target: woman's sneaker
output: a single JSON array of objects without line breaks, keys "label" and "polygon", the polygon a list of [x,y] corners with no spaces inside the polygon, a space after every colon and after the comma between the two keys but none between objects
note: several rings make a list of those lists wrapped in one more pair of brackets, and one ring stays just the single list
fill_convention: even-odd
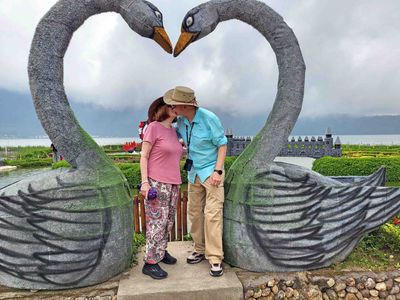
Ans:
[{"label": "woman's sneaker", "polygon": [[170,264],[171,265],[176,263],[177,261],[177,259],[169,254],[166,250],[163,258],[161,261],[162,262],[166,264]]},{"label": "woman's sneaker", "polygon": [[195,264],[200,263],[203,259],[204,261],[205,257],[204,254],[196,253],[198,252],[194,252],[188,257],[187,258],[187,263],[191,264]]},{"label": "woman's sneaker", "polygon": [[211,264],[210,267],[210,272],[209,272],[211,276],[215,277],[222,276],[223,274],[223,269],[221,263],[216,263],[218,264]]},{"label": "woman's sneaker", "polygon": [[149,264],[145,263],[142,269],[143,274],[147,275],[153,278],[154,279],[163,279],[167,277],[168,275],[168,273],[161,268],[158,264]]}]

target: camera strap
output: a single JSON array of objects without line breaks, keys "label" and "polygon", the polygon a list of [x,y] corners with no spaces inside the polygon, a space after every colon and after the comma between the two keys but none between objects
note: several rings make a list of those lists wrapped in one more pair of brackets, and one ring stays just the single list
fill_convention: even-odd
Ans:
[{"label": "camera strap", "polygon": [[192,132],[194,125],[193,121],[190,126],[190,134],[189,132],[189,128],[186,124],[186,130],[187,146],[187,157],[189,157],[190,151],[190,145],[192,134]]}]

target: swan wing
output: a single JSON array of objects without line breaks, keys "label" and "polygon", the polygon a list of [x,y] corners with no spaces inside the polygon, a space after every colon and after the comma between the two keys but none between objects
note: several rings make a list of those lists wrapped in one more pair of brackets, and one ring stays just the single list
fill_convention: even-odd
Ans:
[{"label": "swan wing", "polygon": [[19,189],[16,194],[10,195],[0,190],[0,239],[0,270],[10,275],[33,282],[48,283],[65,286],[73,285],[90,275],[101,261],[102,253],[110,232],[111,224],[111,209],[106,207],[99,208],[92,205],[101,201],[103,191],[92,184],[65,184],[57,176],[57,188],[39,188],[30,183],[26,189]]},{"label": "swan wing", "polygon": [[382,223],[400,209],[400,193],[398,189],[371,186],[345,185],[329,186],[317,181],[308,173],[295,174],[289,170],[271,167],[270,169],[259,173],[254,185],[250,188],[248,197],[249,201],[245,204],[245,209],[250,226],[248,231],[254,243],[263,249],[268,258],[281,269],[292,270],[300,270],[318,268],[328,265],[334,261],[339,261],[345,258],[358,242],[362,235]]}]

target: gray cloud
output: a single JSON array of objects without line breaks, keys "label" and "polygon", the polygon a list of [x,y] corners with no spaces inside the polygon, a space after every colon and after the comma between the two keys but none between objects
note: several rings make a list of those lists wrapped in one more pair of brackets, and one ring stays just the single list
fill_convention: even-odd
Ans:
[{"label": "gray cloud", "polygon": [[[171,87],[182,84],[192,86],[196,91],[201,104],[212,109],[224,110],[233,115],[250,116],[258,115],[263,111],[268,112],[273,103],[276,91],[277,69],[274,54],[262,36],[249,26],[238,21],[223,22],[210,36],[195,43],[177,58],[167,55],[154,41],[141,38],[129,29],[120,16],[109,13],[90,18],[75,34],[65,58],[65,84],[68,96],[79,102],[91,103],[115,110],[136,107],[143,107]],[[281,14],[297,35],[307,66],[306,89],[302,115],[307,116],[335,113],[368,114],[400,114],[398,100],[400,81],[400,40],[398,32],[400,25],[400,2],[396,0],[369,0],[335,1],[323,0],[281,1],[275,0],[265,2]],[[37,22],[55,1],[51,0],[3,0],[0,9],[0,65],[0,88],[28,92],[26,68],[30,42]],[[163,13],[165,26],[174,44],[178,38],[182,19],[186,12],[201,1],[152,0]]]}]

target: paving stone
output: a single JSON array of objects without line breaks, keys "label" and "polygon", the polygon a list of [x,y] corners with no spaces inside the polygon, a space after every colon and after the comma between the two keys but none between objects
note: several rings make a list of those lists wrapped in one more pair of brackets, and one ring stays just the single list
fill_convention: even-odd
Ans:
[{"label": "paving stone", "polygon": [[121,280],[117,295],[119,300],[173,300],[177,299],[182,300],[202,299],[225,300],[238,300],[243,299],[243,288],[241,283],[234,272],[228,265],[224,264],[224,275],[220,277],[213,277],[209,275],[209,266],[208,262],[204,261],[198,264],[192,265],[186,263],[186,257],[193,251],[192,242],[170,242],[168,245],[168,251],[179,260],[176,265],[167,265],[163,264],[163,268],[168,272],[168,278],[161,280],[153,280],[149,276],[143,275],[141,271],[143,264],[143,252],[140,252],[138,259],[139,264],[132,269],[129,276]]}]

